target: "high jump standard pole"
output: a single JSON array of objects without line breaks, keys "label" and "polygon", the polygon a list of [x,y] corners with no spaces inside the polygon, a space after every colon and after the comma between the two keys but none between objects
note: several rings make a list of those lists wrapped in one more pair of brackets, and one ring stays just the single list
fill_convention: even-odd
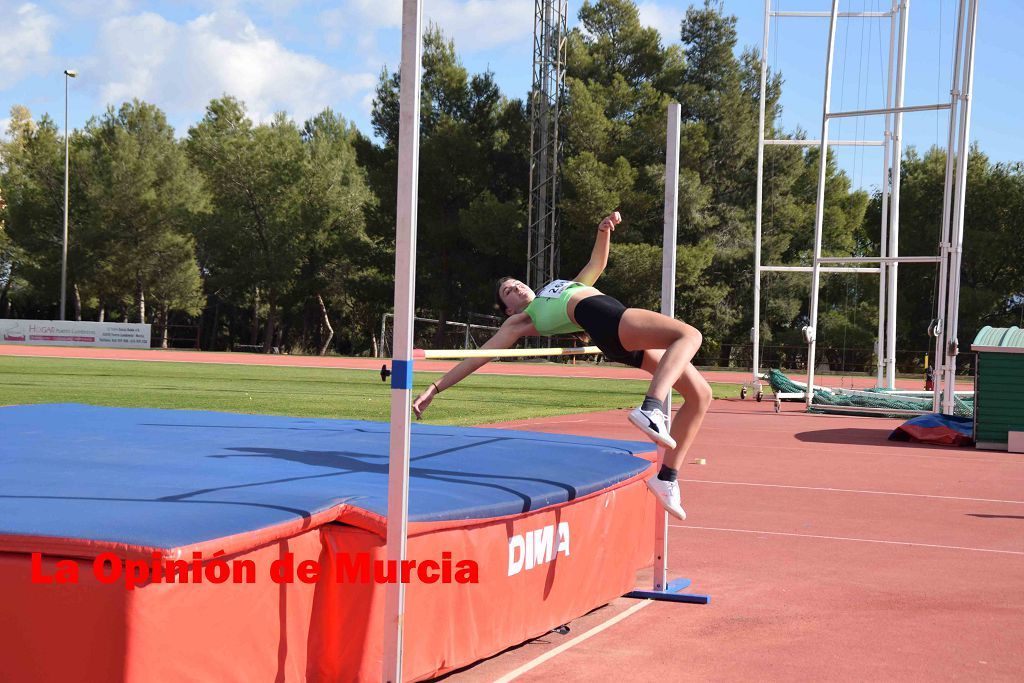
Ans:
[{"label": "high jump standard pole", "polygon": [[[665,173],[665,200],[663,246],[662,301],[661,313],[674,319],[677,250],[681,107],[679,103],[672,102],[668,106]],[[625,597],[700,604],[707,604],[710,599],[708,595],[688,594],[680,592],[691,584],[690,579],[682,578],[668,582],[668,514],[659,506],[655,516],[655,557],[653,571],[653,588],[649,591],[631,591]],[[666,411],[671,417],[671,389],[666,402]],[[663,449],[659,448],[659,460],[663,458]]]},{"label": "high jump standard pole", "polygon": [[[399,566],[406,559],[411,420],[410,401],[413,379],[412,348],[416,257],[420,111],[421,30],[422,14],[420,0],[403,0],[400,78],[400,124],[399,128],[394,306],[392,388],[390,419],[387,532],[387,559]],[[382,682],[402,682],[402,664],[405,606],[405,585],[400,581],[388,584],[385,606]]]},{"label": "high jump standard pole", "polygon": [[[680,142],[681,104],[672,101],[668,106],[666,137],[666,151],[664,201],[663,256],[661,299],[661,314],[675,319],[675,302],[678,220],[678,193]],[[664,591],[668,584],[668,513],[660,509],[655,515],[655,559],[653,575],[653,591]],[[665,402],[666,413],[671,421],[672,411],[672,393],[671,388]],[[664,448],[659,448],[660,460],[664,455]]]}]

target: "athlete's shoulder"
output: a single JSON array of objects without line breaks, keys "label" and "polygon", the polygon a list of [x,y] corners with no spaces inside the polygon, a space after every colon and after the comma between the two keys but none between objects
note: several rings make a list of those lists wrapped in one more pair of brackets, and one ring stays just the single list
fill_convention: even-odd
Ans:
[{"label": "athlete's shoulder", "polygon": [[510,316],[502,323],[502,329],[510,329],[522,336],[524,336],[535,332],[533,319],[526,311]]}]

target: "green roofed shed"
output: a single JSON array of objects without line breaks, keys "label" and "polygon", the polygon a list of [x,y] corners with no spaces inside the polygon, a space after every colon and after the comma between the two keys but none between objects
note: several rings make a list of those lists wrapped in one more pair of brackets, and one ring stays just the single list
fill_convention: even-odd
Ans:
[{"label": "green roofed shed", "polygon": [[986,326],[980,330],[972,344],[972,350],[978,354],[975,401],[975,438],[978,448],[1000,450],[1008,450],[1011,433],[1018,432],[1024,435],[1024,329],[1016,327],[996,328]]}]

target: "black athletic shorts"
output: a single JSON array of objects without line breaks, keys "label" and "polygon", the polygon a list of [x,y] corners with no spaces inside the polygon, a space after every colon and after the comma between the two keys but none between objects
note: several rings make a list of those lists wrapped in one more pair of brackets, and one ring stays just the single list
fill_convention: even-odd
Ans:
[{"label": "black athletic shorts", "polygon": [[621,363],[641,369],[644,351],[627,351],[621,343],[618,332],[619,323],[627,307],[616,299],[607,295],[594,295],[581,300],[576,306],[574,314],[575,320],[587,333],[591,338],[593,343],[601,349],[608,361]]}]

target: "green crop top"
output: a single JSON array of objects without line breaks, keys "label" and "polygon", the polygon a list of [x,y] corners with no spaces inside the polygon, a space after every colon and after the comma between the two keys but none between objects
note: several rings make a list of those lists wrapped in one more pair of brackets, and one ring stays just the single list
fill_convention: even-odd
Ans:
[{"label": "green crop top", "polygon": [[569,300],[578,288],[588,286],[579,282],[563,280],[555,280],[547,285],[537,292],[536,296],[524,311],[531,319],[539,334],[545,336],[583,331],[583,328],[576,324],[569,318],[567,310]]}]

